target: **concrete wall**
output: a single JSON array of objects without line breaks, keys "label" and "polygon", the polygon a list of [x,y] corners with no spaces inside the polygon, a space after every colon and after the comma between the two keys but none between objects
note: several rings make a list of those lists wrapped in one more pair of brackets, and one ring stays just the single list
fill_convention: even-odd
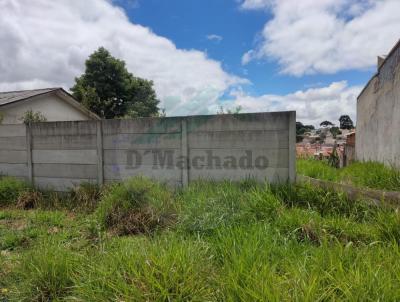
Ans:
[{"label": "concrete wall", "polygon": [[358,98],[357,107],[357,125],[356,148],[356,156],[357,160],[366,161],[370,160],[382,162],[389,165],[395,165],[400,168],[400,47],[396,47],[384,62],[376,76],[372,78]]},{"label": "concrete wall", "polygon": [[31,110],[35,112],[41,112],[49,122],[54,121],[70,121],[89,120],[90,118],[81,111],[77,109],[62,99],[54,93],[55,94],[48,94],[31,98],[30,100],[17,102],[3,107],[0,110],[4,116],[2,124],[22,124],[23,122],[21,119],[25,112]]},{"label": "concrete wall", "polygon": [[39,187],[64,191],[82,182],[100,183],[118,181],[137,175],[147,176],[174,186],[187,185],[191,180],[206,179],[220,180],[225,179],[238,180],[250,177],[261,181],[280,182],[295,181],[295,112],[279,112],[273,113],[158,118],[148,118],[129,120],[116,120],[38,123],[25,128],[25,125],[0,125],[0,174],[25,177]]}]

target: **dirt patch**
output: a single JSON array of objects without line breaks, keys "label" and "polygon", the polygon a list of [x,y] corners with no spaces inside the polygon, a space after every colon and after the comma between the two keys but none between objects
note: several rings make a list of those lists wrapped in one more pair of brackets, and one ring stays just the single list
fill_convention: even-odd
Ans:
[{"label": "dirt patch", "polygon": [[17,231],[21,231],[27,228],[28,224],[28,223],[26,219],[3,219],[5,220],[0,220],[0,225],[2,225],[6,227],[8,229],[16,230]]}]

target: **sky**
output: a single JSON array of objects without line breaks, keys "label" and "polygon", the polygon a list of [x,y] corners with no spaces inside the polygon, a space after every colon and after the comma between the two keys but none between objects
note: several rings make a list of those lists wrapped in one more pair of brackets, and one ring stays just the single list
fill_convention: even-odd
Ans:
[{"label": "sky", "polygon": [[356,121],[356,97],[376,70],[376,56],[387,54],[400,37],[400,0],[167,0],[0,0],[0,91],[57,87],[72,88],[75,78],[84,72],[84,63],[89,55],[101,46],[105,47],[116,57],[125,60],[128,70],[136,76],[152,80],[159,99],[168,116],[203,114],[214,114],[222,107],[226,110],[241,107],[242,112],[297,110],[297,121],[317,125],[325,119],[338,124],[339,115],[348,114]]}]

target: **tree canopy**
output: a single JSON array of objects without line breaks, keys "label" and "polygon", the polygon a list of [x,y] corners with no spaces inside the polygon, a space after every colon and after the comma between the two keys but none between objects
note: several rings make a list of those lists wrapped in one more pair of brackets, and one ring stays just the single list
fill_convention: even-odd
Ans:
[{"label": "tree canopy", "polygon": [[335,138],[337,137],[337,135],[343,134],[342,133],[339,128],[340,127],[331,127],[330,130],[331,133],[334,139]]},{"label": "tree canopy", "polygon": [[342,129],[349,129],[349,130],[354,128],[354,126],[353,122],[349,116],[347,115],[343,115],[339,117],[340,127]]},{"label": "tree canopy", "polygon": [[320,126],[325,127],[329,127],[335,125],[331,122],[326,120],[326,121],[321,122]]},{"label": "tree canopy", "polygon": [[296,122],[296,141],[299,142],[303,139],[303,136],[305,133],[315,129],[316,128],[312,125],[302,125],[304,124],[300,122]]},{"label": "tree canopy", "polygon": [[152,81],[133,76],[127,69],[125,62],[114,57],[105,48],[101,47],[88,57],[85,63],[85,72],[79,77],[75,79],[75,84],[71,89],[74,97],[90,110],[103,118],[109,119],[123,117],[145,117],[158,115],[159,111],[158,105],[159,101],[154,90]]}]

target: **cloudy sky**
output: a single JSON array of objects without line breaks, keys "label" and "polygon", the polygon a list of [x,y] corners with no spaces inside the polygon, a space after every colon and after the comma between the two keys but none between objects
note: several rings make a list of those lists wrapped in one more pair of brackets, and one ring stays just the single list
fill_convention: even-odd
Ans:
[{"label": "cloudy sky", "polygon": [[153,80],[163,108],[171,115],[216,113],[220,105],[230,109],[240,105],[245,112],[295,110],[301,122],[317,124],[326,119],[336,122],[341,113],[355,117],[356,96],[376,70],[376,56],[386,54],[400,37],[400,0],[161,0],[0,0],[0,91],[61,86],[68,89],[74,84],[74,78],[83,72],[85,58],[100,46],[106,47],[113,55],[126,61],[129,71],[138,76]]}]

